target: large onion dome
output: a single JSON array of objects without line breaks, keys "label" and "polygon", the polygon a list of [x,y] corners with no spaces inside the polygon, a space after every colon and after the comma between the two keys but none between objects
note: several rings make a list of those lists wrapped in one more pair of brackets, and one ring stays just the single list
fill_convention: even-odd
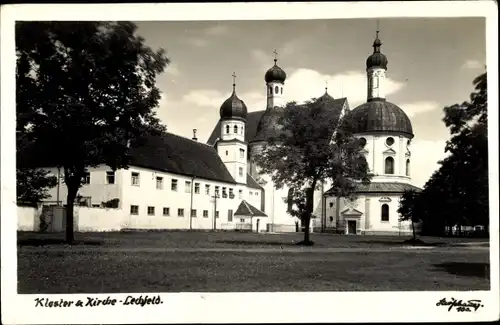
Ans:
[{"label": "large onion dome", "polygon": [[401,108],[394,104],[382,99],[376,99],[378,100],[373,100],[356,107],[351,113],[355,124],[354,127],[354,133],[376,132],[387,133],[395,132],[396,133],[402,133],[413,137],[413,132],[411,122],[409,118]]}]

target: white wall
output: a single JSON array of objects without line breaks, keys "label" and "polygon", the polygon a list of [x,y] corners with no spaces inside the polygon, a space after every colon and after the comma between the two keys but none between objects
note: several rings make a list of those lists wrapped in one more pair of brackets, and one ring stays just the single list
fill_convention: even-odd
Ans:
[{"label": "white wall", "polygon": [[[260,197],[263,191],[256,189],[252,189],[240,184],[231,184],[208,180],[195,178],[162,172],[154,172],[145,168],[131,167],[123,173],[124,184],[123,193],[123,203],[125,218],[124,227],[131,228],[208,229],[212,229],[215,211],[219,211],[219,217],[216,221],[216,226],[219,230],[222,223],[236,223],[240,220],[233,215],[233,221],[228,221],[228,211],[232,210],[234,214],[243,198],[260,210]],[[137,172],[140,176],[140,186],[132,186],[130,181],[132,172]],[[139,205],[139,215],[130,215],[130,205]],[[156,189],[156,177],[163,177],[163,189]],[[186,180],[192,182],[193,190],[191,207],[191,187],[186,192],[185,185]],[[214,203],[214,197],[215,186],[219,186],[219,198]],[[155,216],[148,216],[148,206],[155,207]],[[171,191],[172,179],[177,179],[177,191]],[[198,182],[200,187],[200,193],[194,193],[194,186]],[[196,210],[196,217],[189,218],[191,208]],[[169,216],[163,216],[163,208],[169,208]],[[210,185],[210,195],[205,194],[205,185]],[[179,209],[184,209],[184,215],[181,217],[177,215]],[[222,196],[222,189],[226,187],[227,199]],[[229,188],[233,189],[234,199],[229,197]],[[203,217],[203,211],[208,211],[208,217]],[[242,197],[239,196],[239,190],[242,190]]]},{"label": "white wall", "polygon": [[[82,185],[77,194],[84,197],[91,197],[91,204],[100,204],[103,202],[111,200],[116,198],[120,199],[120,206],[121,204],[122,173],[122,169],[115,172],[115,184],[107,184],[106,177],[106,172],[112,170],[107,166],[103,165],[95,168],[88,168],[88,172],[90,173],[90,184]],[[63,170],[61,167],[61,177],[59,185],[59,201],[66,205],[67,193],[67,187],[64,183],[64,177]],[[58,199],[58,186],[50,189],[48,193],[50,197],[44,201],[46,202],[56,203]],[[57,177],[58,173],[57,168],[43,168],[48,171],[53,175]]]},{"label": "white wall", "polygon": [[74,217],[76,220],[76,224],[75,231],[83,232],[104,231],[121,231],[124,214],[122,209],[86,208],[88,207],[76,207],[75,210]]},{"label": "white wall", "polygon": [[[237,183],[246,184],[247,172],[247,145],[243,143],[237,142],[218,142],[217,147],[218,154],[233,178]],[[239,174],[239,167],[242,171],[242,175]],[[241,155],[240,150],[243,150],[243,155]]]},{"label": "white wall", "polygon": [[28,207],[18,206],[17,209],[17,229],[20,231],[39,231],[41,209],[32,207]]},{"label": "white wall", "polygon": [[[366,138],[366,144],[364,148],[365,156],[370,170],[374,175],[372,182],[392,182],[411,183],[411,158],[410,147],[407,143],[411,139],[407,136],[402,134],[384,135],[379,135],[367,133],[358,133],[357,138]],[[385,174],[385,158],[389,156],[393,157],[394,161],[394,174]],[[410,158],[410,176],[406,176],[406,160]],[[391,147],[386,144],[386,140],[390,137],[394,138],[394,143]]]}]

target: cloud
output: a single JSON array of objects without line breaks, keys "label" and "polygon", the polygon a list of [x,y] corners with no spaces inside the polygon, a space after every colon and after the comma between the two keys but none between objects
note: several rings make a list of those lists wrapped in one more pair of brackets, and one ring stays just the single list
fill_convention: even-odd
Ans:
[{"label": "cloud", "polygon": [[[300,103],[305,101],[314,97],[319,97],[324,94],[326,83],[328,81],[328,93],[335,98],[347,97],[351,107],[354,107],[366,101],[367,94],[366,87],[367,82],[365,73],[360,71],[348,71],[333,75],[322,74],[314,70],[309,69],[299,68],[292,72],[285,82],[285,88],[287,101],[295,100]],[[404,83],[387,78],[386,81],[386,95],[390,95],[398,91],[404,87]]]},{"label": "cloud", "polygon": [[208,27],[202,32],[207,35],[222,35],[227,34],[229,30],[227,26],[227,25],[216,24],[216,25]]},{"label": "cloud", "polygon": [[468,60],[463,64],[462,68],[465,69],[484,69],[486,65],[476,60]]},{"label": "cloud", "polygon": [[185,41],[190,45],[194,47],[200,48],[205,47],[208,45],[208,41],[206,39],[198,38],[187,38]]},{"label": "cloud", "polygon": [[438,141],[420,140],[414,140],[411,145],[411,172],[412,184],[422,188],[436,170],[438,170],[440,166],[437,162],[448,156],[449,153],[445,153],[444,150],[446,144],[445,140]]},{"label": "cloud", "polygon": [[165,71],[167,75],[168,74],[174,76],[178,76],[180,75],[180,71],[177,66],[171,64],[169,65],[168,65]]},{"label": "cloud", "polygon": [[409,103],[404,103],[400,105],[399,105],[403,110],[409,117],[412,117],[419,114],[436,110],[438,110],[440,107],[438,103],[433,101],[421,101],[417,102]]}]

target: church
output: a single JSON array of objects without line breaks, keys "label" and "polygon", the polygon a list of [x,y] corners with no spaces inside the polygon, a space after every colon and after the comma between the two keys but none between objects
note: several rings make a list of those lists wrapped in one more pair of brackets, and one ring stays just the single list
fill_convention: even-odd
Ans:
[{"label": "church", "polygon": [[[124,229],[173,229],[244,230],[258,232],[294,232],[300,230],[300,221],[288,214],[287,188],[276,189],[269,175],[260,175],[254,157],[264,146],[267,138],[277,130],[277,121],[286,102],[286,74],[275,58],[274,65],[264,74],[267,102],[266,109],[250,112],[243,100],[237,96],[235,81],[230,97],[221,104],[219,111],[220,117],[205,145],[197,140],[195,129],[192,140],[169,133],[149,138],[141,147],[131,147],[132,162],[129,168],[113,171],[104,165],[89,169],[84,184],[79,191],[78,204],[89,208],[102,209],[106,202],[117,201],[122,217],[119,228]],[[414,137],[410,119],[402,109],[386,100],[384,92],[388,61],[382,50],[378,33],[373,45],[374,51],[366,61],[368,101],[351,111],[346,98],[334,98],[326,92],[317,99],[325,110],[341,119],[346,113],[354,115],[356,123],[356,136],[362,139],[363,149],[371,172],[374,176],[370,185],[360,185],[353,200],[334,197],[326,182],[314,193],[314,207],[311,231],[330,231],[347,234],[397,234],[410,232],[409,223],[400,223],[397,211],[401,194],[408,189],[420,190],[410,184],[411,141]],[[66,189],[59,181],[57,187],[50,190],[50,197],[44,204],[65,205]],[[53,167],[42,167],[62,180],[61,170]]]}]

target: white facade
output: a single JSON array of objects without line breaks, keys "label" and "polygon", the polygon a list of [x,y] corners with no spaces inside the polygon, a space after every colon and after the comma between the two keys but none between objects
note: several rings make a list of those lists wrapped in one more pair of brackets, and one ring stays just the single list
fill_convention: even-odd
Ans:
[{"label": "white facade", "polygon": [[368,100],[375,98],[385,98],[386,94],[386,70],[382,68],[378,67],[375,67],[367,69],[367,84]]},{"label": "white facade", "polygon": [[[107,165],[89,169],[89,184],[83,184],[77,195],[88,199],[89,205],[95,207],[103,202],[119,198],[119,207],[124,215],[122,223],[123,228],[138,229],[215,229],[232,229],[240,227],[245,224],[252,224],[255,232],[259,222],[259,231],[265,231],[268,217],[242,218],[233,216],[241,202],[245,200],[256,208],[261,209],[262,190],[248,187],[243,184],[233,184],[164,172],[132,166],[128,169],[122,169],[115,172],[114,184],[109,184],[108,172],[112,172]],[[66,203],[67,187],[61,182],[59,189],[59,200],[62,205]],[[51,197],[45,202],[55,204],[57,200],[57,186],[49,191]],[[57,175],[57,169],[48,169],[53,175]],[[216,190],[219,194],[215,200]]]},{"label": "white facade", "polygon": [[282,82],[278,81],[272,81],[267,83],[266,82],[267,103],[267,107],[284,106],[286,102],[285,103],[284,90],[284,85]]}]

